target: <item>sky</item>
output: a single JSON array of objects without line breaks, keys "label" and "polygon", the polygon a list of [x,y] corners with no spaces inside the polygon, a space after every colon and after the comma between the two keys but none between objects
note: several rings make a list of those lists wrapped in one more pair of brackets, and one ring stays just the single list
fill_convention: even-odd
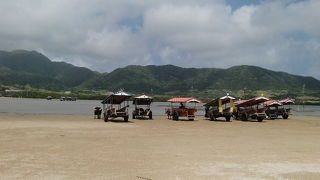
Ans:
[{"label": "sky", "polygon": [[64,61],[79,66],[87,67],[93,70],[101,72],[109,72],[117,68],[129,65],[158,65],[171,64],[183,67],[202,67],[225,68],[238,65],[253,65],[277,71],[284,71],[289,73],[314,77],[320,80],[320,10],[320,0],[314,0],[115,0],[27,0],[0,0],[0,49],[9,51],[17,49],[35,50],[47,56],[53,61]]}]

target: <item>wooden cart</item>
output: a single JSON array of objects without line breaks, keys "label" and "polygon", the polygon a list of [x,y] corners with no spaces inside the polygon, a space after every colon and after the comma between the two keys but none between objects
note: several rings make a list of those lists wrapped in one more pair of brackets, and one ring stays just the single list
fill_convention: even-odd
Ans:
[{"label": "wooden cart", "polygon": [[128,99],[132,96],[122,91],[119,91],[119,92],[112,94],[104,99],[102,102],[103,106],[103,111],[104,121],[106,122],[111,118],[115,119],[113,118],[121,117],[123,118],[125,122],[127,122],[129,118],[128,107],[129,109],[129,104]]},{"label": "wooden cart", "polygon": [[216,120],[220,117],[223,117],[227,120],[225,121],[230,121],[233,113],[234,111],[234,104],[233,102],[235,98],[228,94],[226,96],[220,97],[215,99],[204,105],[205,107],[205,117],[210,119],[211,121]]},{"label": "wooden cart", "polygon": [[284,118],[282,119],[288,119],[288,118],[291,113],[291,105],[295,103],[294,102],[295,100],[290,98],[286,98],[286,99],[279,100],[279,101],[282,105],[283,106],[279,107],[278,115],[280,115]]},{"label": "wooden cart", "polygon": [[279,101],[275,100],[270,100],[265,102],[264,101],[264,105],[266,109],[265,111],[267,118],[272,119],[277,119],[280,113],[281,115],[285,114],[284,109],[280,108],[282,105]]},{"label": "wooden cart", "polygon": [[152,112],[150,106],[151,108],[152,99],[153,101],[152,97],[146,96],[147,95],[143,95],[135,97],[134,97],[133,101],[133,105],[135,105],[135,108],[133,112],[132,113],[132,118],[135,119],[144,119],[149,118],[147,119],[152,119]]},{"label": "wooden cart", "polygon": [[[170,106],[164,110],[168,117],[168,119],[179,120],[179,117],[185,117],[189,120],[192,120],[192,122],[195,118],[195,113],[197,112],[196,105],[196,104],[202,102],[195,98],[189,97],[179,97],[175,98],[172,98],[167,101],[170,102]],[[180,107],[179,105],[180,103]]]},{"label": "wooden cart", "polygon": [[263,103],[269,100],[268,98],[261,96],[246,100],[240,100],[235,102],[236,110],[236,111],[234,114],[236,118],[237,119],[241,119],[242,121],[246,121],[249,119],[253,119],[259,121],[257,122],[262,122],[265,117],[266,119],[266,115],[265,112],[266,108],[263,105]]}]

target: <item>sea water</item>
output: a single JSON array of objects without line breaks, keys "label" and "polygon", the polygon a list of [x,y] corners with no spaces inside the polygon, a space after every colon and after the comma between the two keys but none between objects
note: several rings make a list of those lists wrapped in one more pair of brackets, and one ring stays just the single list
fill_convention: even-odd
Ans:
[{"label": "sea water", "polygon": [[[0,97],[0,113],[30,114],[67,115],[93,115],[94,106],[95,107],[99,106],[102,107],[101,101],[95,100],[88,100],[66,101],[61,101],[58,99],[49,100],[43,99],[16,98]],[[291,105],[293,115],[314,116],[320,116],[320,106],[316,106],[306,105],[304,107],[301,105]],[[154,116],[165,115],[165,110],[170,104],[166,102],[155,102],[150,106]],[[200,103],[196,106],[198,110],[197,115],[204,116],[204,110],[203,103]],[[130,110],[129,108],[130,116],[134,106],[130,101]]]}]

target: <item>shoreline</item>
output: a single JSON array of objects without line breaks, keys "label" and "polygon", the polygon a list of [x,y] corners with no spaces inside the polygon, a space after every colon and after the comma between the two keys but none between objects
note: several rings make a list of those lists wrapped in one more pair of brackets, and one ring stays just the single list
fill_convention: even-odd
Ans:
[{"label": "shoreline", "polygon": [[[4,112],[0,112],[0,117],[1,115],[5,115],[28,116],[65,116],[71,116],[88,117],[93,117],[93,114],[78,114],[80,115],[74,114],[67,114],[43,113],[20,113]],[[311,115],[293,114],[295,115],[290,114],[289,120],[292,117],[310,117],[319,118],[320,121],[320,116],[316,115]],[[205,115],[196,115],[197,119],[200,120],[208,120],[203,116]],[[160,118],[164,118],[168,117],[164,114],[165,115],[152,115],[155,117]],[[262,121],[272,121],[272,119],[265,119]],[[135,120],[137,119],[132,119],[131,115],[130,117],[129,115],[129,120]],[[281,117],[274,120],[278,120],[282,119]],[[237,121],[242,121],[240,120],[239,120],[231,119]],[[101,117],[101,120],[103,120],[103,117]],[[316,111],[311,111],[314,112],[318,112]],[[153,120],[155,119],[154,117]],[[121,119],[120,117],[119,119]]]},{"label": "shoreline", "polygon": [[[92,115],[94,107],[102,107],[100,101],[83,100],[75,101],[53,101],[34,99],[18,99],[14,98],[10,99],[9,98],[5,98],[0,100],[0,113],[7,113],[30,114],[37,115],[35,114],[58,115]],[[305,106],[305,112],[301,112],[302,108],[297,106],[292,105],[292,113],[295,115],[301,115],[316,116],[320,117],[320,106]],[[154,116],[164,116],[165,108],[169,106],[167,102],[154,102],[151,107]],[[204,112],[203,103],[197,105],[198,110],[197,115],[200,116],[204,116]],[[129,113],[130,111],[130,117],[134,107],[130,101]]]}]

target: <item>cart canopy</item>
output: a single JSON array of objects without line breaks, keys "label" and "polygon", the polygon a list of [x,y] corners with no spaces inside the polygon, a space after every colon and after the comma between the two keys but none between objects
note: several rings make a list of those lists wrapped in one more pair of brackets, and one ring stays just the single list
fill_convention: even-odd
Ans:
[{"label": "cart canopy", "polygon": [[120,104],[125,101],[129,98],[131,97],[131,95],[122,91],[119,91],[119,92],[112,94],[105,98],[101,103],[104,104]]},{"label": "cart canopy", "polygon": [[248,100],[242,100],[236,101],[236,106],[239,107],[246,107],[256,105],[262,103],[263,103],[270,100],[270,99],[263,96],[257,96],[259,97],[255,97]]},{"label": "cart canopy", "polygon": [[235,97],[229,95],[228,93],[226,96],[220,97],[213,100],[209,102],[204,105],[204,106],[208,107],[206,106],[218,106],[219,102],[220,99],[221,101],[221,103],[222,105],[232,101],[229,100],[233,100],[237,98],[233,98]]},{"label": "cart canopy", "polygon": [[149,105],[151,104],[153,100],[152,97],[144,95],[139,96],[135,97],[134,96],[133,103],[133,104],[138,105]]},{"label": "cart canopy", "polygon": [[173,103],[201,103],[201,101],[195,98],[191,97],[174,97],[176,98],[172,98],[166,101]]},{"label": "cart canopy", "polygon": [[282,103],[278,102],[280,101],[274,100],[271,100],[264,102],[264,105],[267,107],[273,107],[282,106]]},{"label": "cart canopy", "polygon": [[233,103],[236,105],[240,104],[247,101],[249,100],[238,100]]},{"label": "cart canopy", "polygon": [[294,104],[294,99],[288,98],[284,99],[278,101],[284,105],[290,104]]}]

